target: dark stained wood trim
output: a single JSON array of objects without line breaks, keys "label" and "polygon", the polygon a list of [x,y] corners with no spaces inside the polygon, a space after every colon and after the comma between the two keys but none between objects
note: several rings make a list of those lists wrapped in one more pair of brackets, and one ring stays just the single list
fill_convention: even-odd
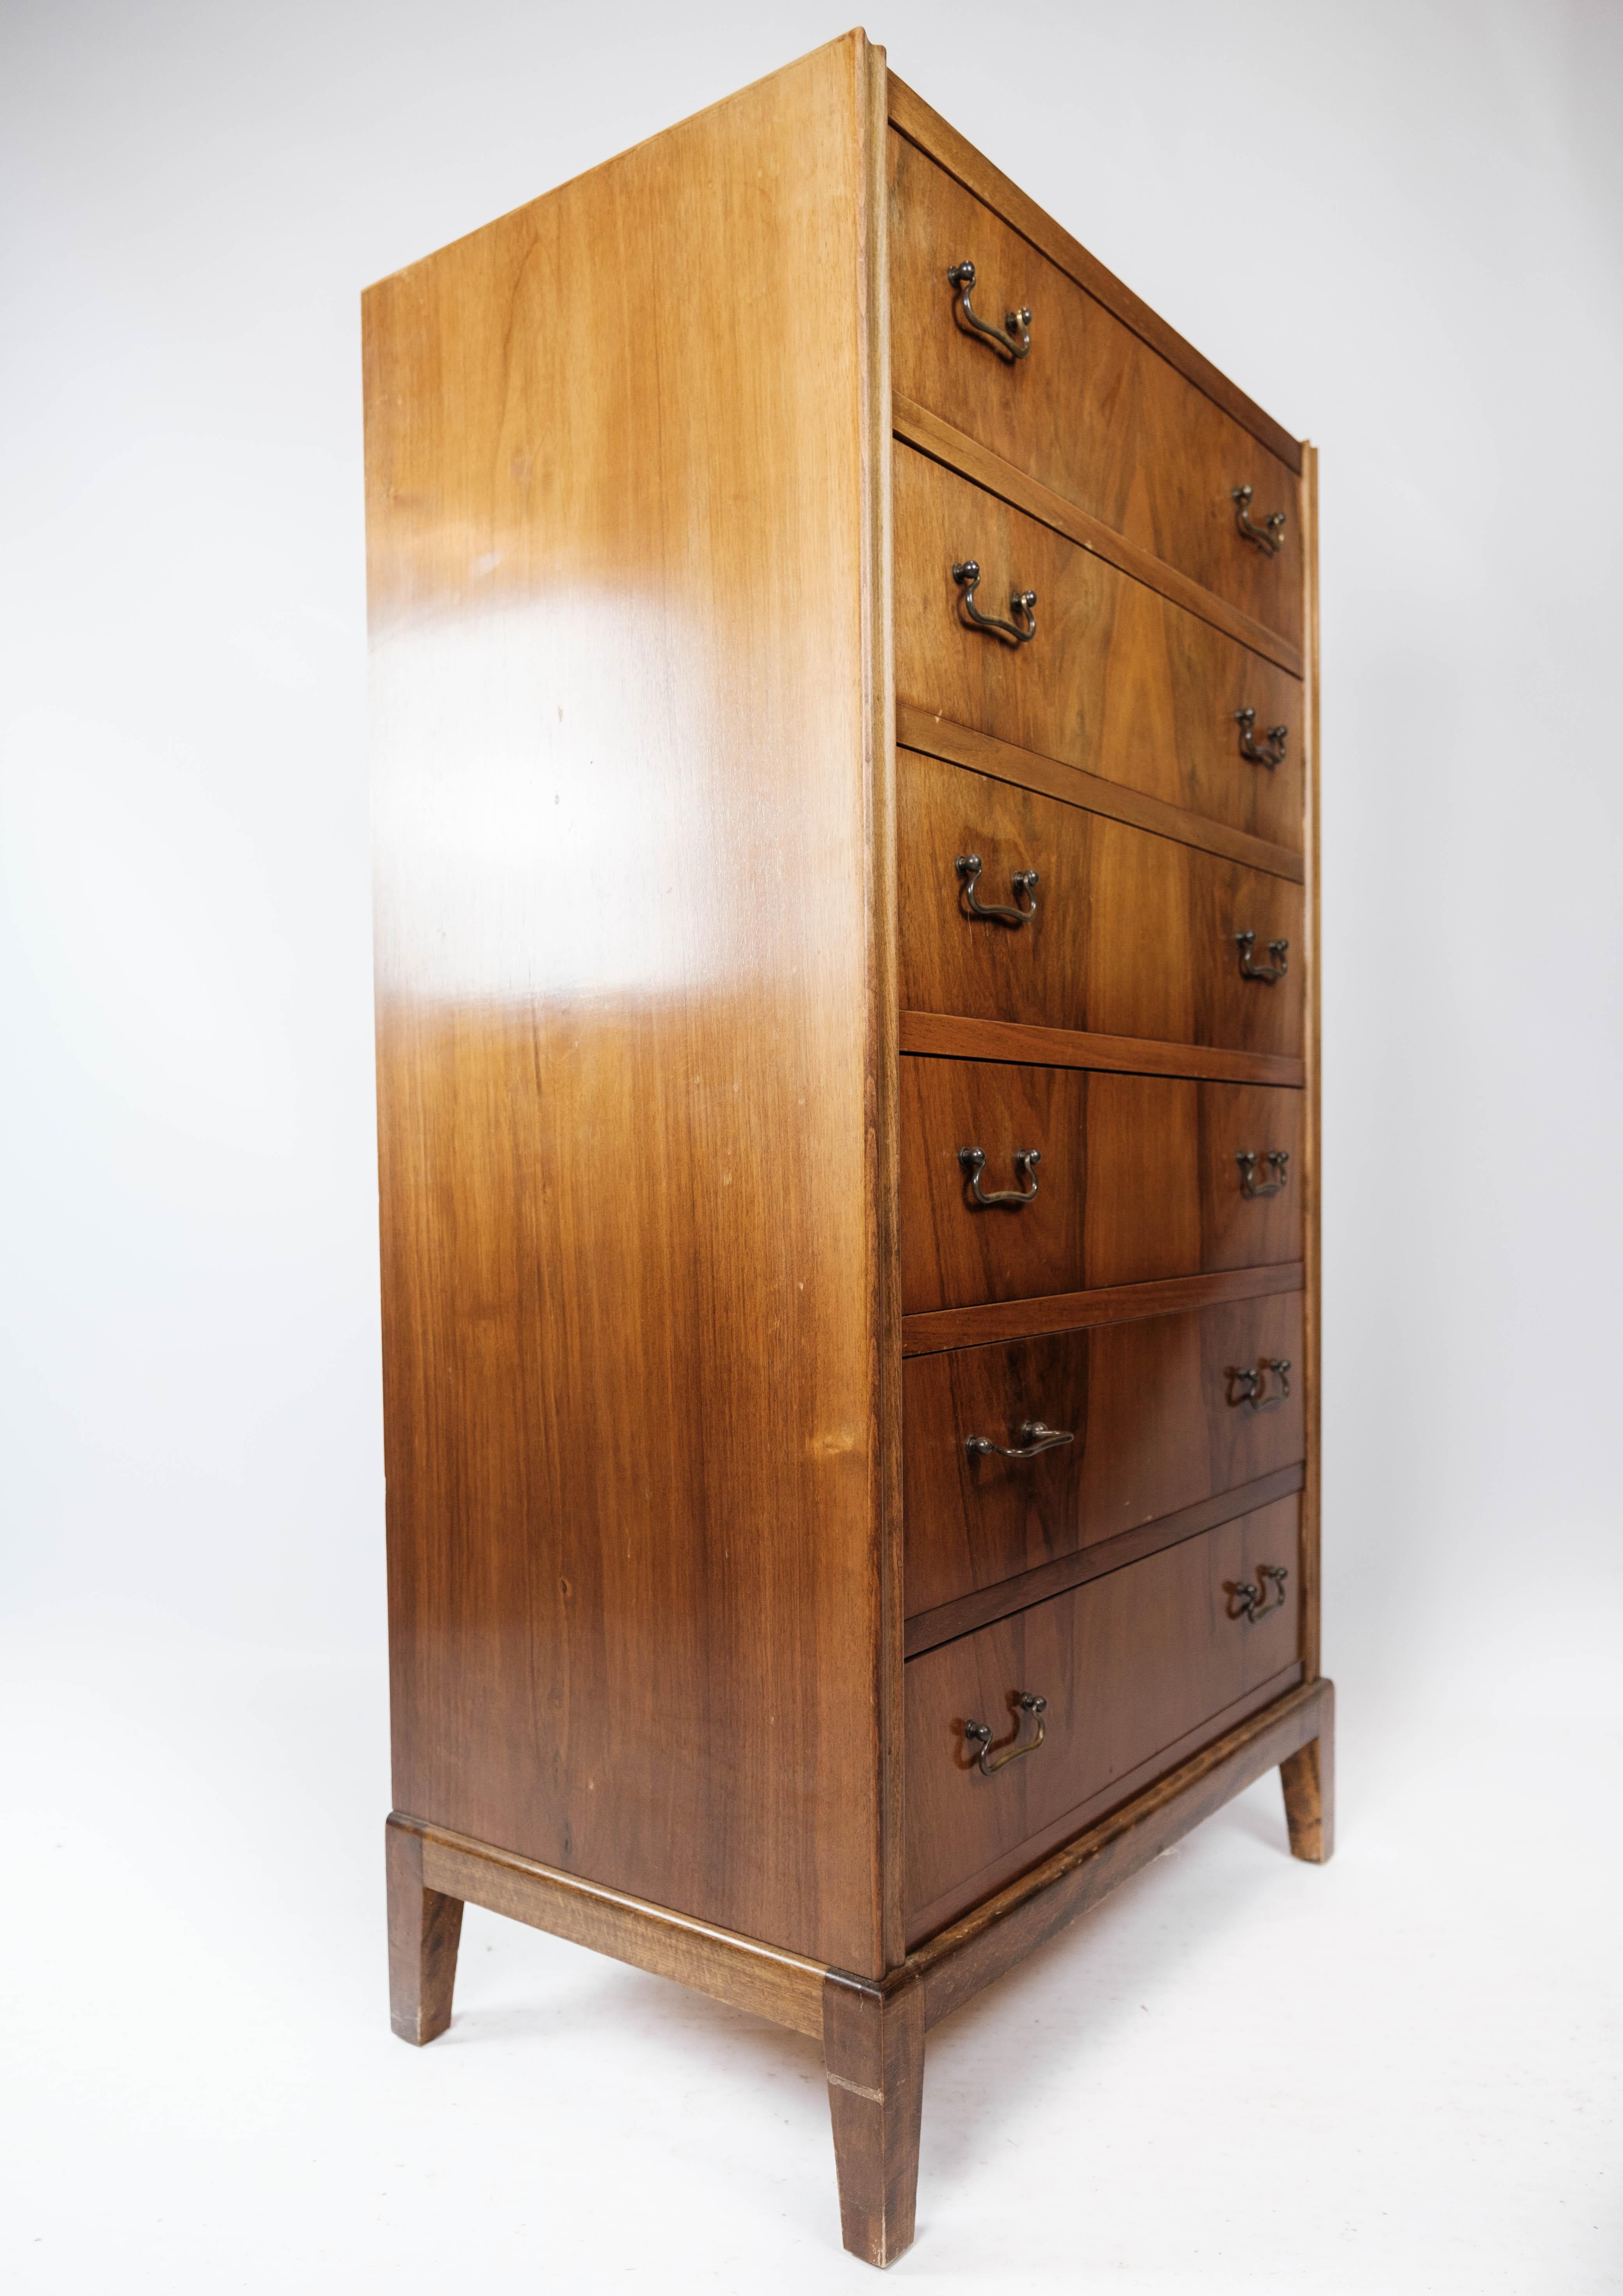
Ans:
[{"label": "dark stained wood trim", "polygon": [[892,72],[888,84],[890,124],[1094,297],[1295,472],[1302,466],[1299,443],[1110,272]]},{"label": "dark stained wood trim", "polygon": [[1304,1062],[1291,1057],[1125,1037],[963,1016],[906,1011],[901,1014],[899,1044],[902,1054],[1039,1066],[1062,1067],[1299,1088],[1304,1083]]},{"label": "dark stained wood trim", "polygon": [[915,1314],[902,1318],[904,1356],[912,1356],[1072,1330],[1104,1323],[1133,1320],[1222,1303],[1295,1292],[1303,1288],[1303,1263],[1295,1262]]},{"label": "dark stained wood trim", "polygon": [[1306,879],[1304,855],[1066,763],[1026,750],[909,704],[897,704],[895,737],[899,745],[1226,859],[1300,884]]},{"label": "dark stained wood trim", "polygon": [[1304,675],[1303,656],[1291,643],[1156,556],[1132,543],[1102,521],[913,400],[898,396],[894,400],[894,427],[898,438],[1053,530],[1072,544],[1096,555],[1299,679]]},{"label": "dark stained wood trim", "polygon": [[865,833],[870,894],[867,1055],[872,1095],[873,1254],[878,1279],[872,1383],[874,1418],[871,1450],[878,1604],[874,1718],[878,1753],[873,1928],[880,1970],[894,1966],[905,1951],[903,1891],[903,1558],[899,1212],[899,981],[894,673],[888,201],[885,54],[856,34],[859,132],[864,143],[865,192],[861,209],[862,476],[865,534],[864,620],[867,798]]},{"label": "dark stained wood trim", "polygon": [[818,2039],[824,2038],[823,1965],[398,1812],[389,1825],[421,1839],[423,1887],[477,1905],[661,1975]]},{"label": "dark stained wood trim", "polygon": [[907,1620],[906,1653],[910,1658],[1250,1513],[1303,1488],[1303,1468],[1299,1463],[1230,1490],[1203,1498],[1173,1513]]},{"label": "dark stained wood trim", "polygon": [[1332,1688],[1322,1680],[1300,1685],[1228,1732],[1113,1813],[916,1948],[889,1981],[922,1980],[926,2028],[939,2022],[1249,1785],[1332,1727]]}]

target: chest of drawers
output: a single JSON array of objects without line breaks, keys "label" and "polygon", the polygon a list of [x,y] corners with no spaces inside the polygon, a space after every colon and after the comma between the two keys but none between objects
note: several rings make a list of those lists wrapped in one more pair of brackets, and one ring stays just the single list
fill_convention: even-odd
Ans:
[{"label": "chest of drawers", "polygon": [[882,2265],[912,2239],[925,2030],[1244,1785],[1279,1767],[1294,1853],[1329,1854],[1332,1690],[1318,1672],[1315,461],[907,90],[859,32],[375,286],[364,299],[376,848],[377,1030],[394,1802],[386,1833],[394,2029],[422,2044],[449,2023],[462,1906],[473,1901],[675,1978],[816,2038],[825,2052],[846,2245]]}]

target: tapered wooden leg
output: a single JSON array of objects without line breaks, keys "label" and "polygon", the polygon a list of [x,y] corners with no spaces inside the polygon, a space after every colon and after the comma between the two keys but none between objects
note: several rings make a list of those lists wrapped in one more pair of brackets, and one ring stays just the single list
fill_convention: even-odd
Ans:
[{"label": "tapered wooden leg", "polygon": [[1333,1707],[1328,1710],[1321,1734],[1288,1757],[1280,1767],[1291,1854],[1299,1859],[1318,1863],[1327,1862],[1332,1853],[1334,1827]]},{"label": "tapered wooden leg", "polygon": [[422,1838],[390,1817],[386,1825],[386,1860],[391,2025],[396,2035],[415,2045],[424,2045],[444,2031],[451,2021],[453,1993],[463,1907],[463,1901],[423,1886]]},{"label": "tapered wooden leg", "polygon": [[889,1995],[857,1980],[830,1973],[824,1988],[824,2035],[844,2245],[850,2252],[878,2267],[887,2266],[905,2251],[914,2241],[923,2068],[923,1995],[916,1980]]}]

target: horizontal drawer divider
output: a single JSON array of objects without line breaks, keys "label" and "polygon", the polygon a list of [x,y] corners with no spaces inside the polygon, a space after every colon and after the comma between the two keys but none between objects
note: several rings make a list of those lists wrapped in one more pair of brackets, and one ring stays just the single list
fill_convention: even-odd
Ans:
[{"label": "horizontal drawer divider", "polygon": [[1303,1289],[1304,1264],[1299,1261],[906,1315],[902,1319],[903,1357],[1045,1335],[1107,1323],[1134,1320],[1227,1302],[1296,1292]]},{"label": "horizontal drawer divider", "polygon": [[1304,1488],[1305,1466],[1298,1462],[1235,1488],[1207,1497],[1063,1557],[908,1619],[905,1627],[905,1657],[911,1658],[1193,1537],[1213,1529]]},{"label": "horizontal drawer divider", "polygon": [[898,1049],[903,1054],[1044,1067],[1074,1068],[1300,1089],[1306,1080],[1305,1062],[1295,1057],[1136,1038],[972,1017],[904,1010],[901,1015]]},{"label": "horizontal drawer divider", "polygon": [[959,725],[941,716],[904,702],[896,707],[896,737],[898,745],[1055,800],[1257,870],[1301,884],[1307,878],[1303,854],[1075,767]]},{"label": "horizontal drawer divider", "polygon": [[898,395],[892,401],[892,429],[898,438],[1053,530],[1075,545],[1087,550],[1299,680],[1305,674],[1304,658],[1296,646],[1158,557],[1130,542],[1104,523],[920,405]]},{"label": "horizontal drawer divider", "polygon": [[1302,445],[1137,296],[893,72],[888,74],[888,112],[890,125],[1034,246],[1297,473],[1302,467]]}]

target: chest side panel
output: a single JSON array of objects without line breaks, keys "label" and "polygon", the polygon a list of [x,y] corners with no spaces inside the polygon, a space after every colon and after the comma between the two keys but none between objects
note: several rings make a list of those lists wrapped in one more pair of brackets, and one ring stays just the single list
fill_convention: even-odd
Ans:
[{"label": "chest side panel", "polygon": [[872,734],[865,703],[861,50],[848,39],[379,285],[365,299],[369,567],[373,685],[379,1097],[395,1792],[399,1808],[616,1888],[860,1972],[878,1966],[876,1261],[867,873]]}]

